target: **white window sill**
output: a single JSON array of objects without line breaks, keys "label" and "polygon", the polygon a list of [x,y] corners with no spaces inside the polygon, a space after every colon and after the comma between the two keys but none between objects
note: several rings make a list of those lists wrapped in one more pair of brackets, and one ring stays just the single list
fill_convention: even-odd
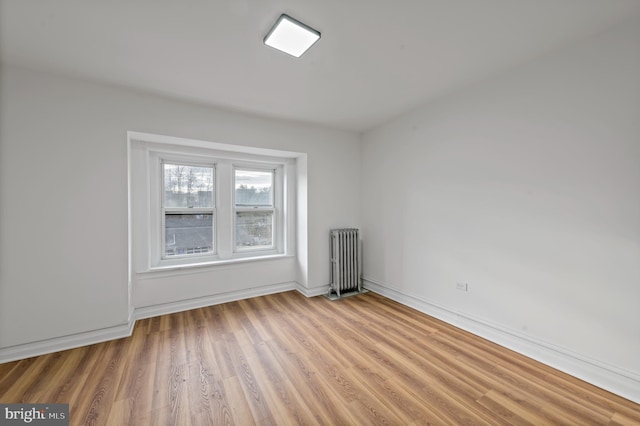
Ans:
[{"label": "white window sill", "polygon": [[237,264],[251,263],[286,259],[295,257],[293,255],[283,254],[275,254],[270,255],[220,260],[174,265],[167,265],[150,267],[149,269],[137,272],[138,278],[142,280],[162,276],[177,275],[195,273],[201,273],[225,267],[231,267]]}]

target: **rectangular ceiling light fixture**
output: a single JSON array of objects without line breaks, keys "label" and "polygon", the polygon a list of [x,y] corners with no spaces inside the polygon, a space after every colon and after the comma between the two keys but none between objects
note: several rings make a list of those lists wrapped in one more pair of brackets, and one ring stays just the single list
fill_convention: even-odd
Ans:
[{"label": "rectangular ceiling light fixture", "polygon": [[282,14],[264,39],[264,44],[279,50],[295,57],[299,57],[311,47],[321,36],[320,32],[296,20],[285,14]]}]

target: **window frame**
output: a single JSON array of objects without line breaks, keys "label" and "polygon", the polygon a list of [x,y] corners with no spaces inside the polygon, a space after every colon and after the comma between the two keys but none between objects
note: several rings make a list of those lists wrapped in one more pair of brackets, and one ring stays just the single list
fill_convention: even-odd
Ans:
[{"label": "window frame", "polygon": [[[205,149],[147,143],[147,176],[149,200],[147,212],[148,222],[147,270],[151,271],[173,268],[220,264],[234,261],[267,258],[286,254],[289,234],[295,225],[286,221],[287,209],[291,207],[287,202],[287,171],[295,172],[295,164],[286,158]],[[190,165],[200,167],[214,167],[213,209],[205,209],[209,212],[213,210],[213,252],[204,254],[196,253],[171,256],[164,256],[165,243],[164,176],[163,166],[164,163]],[[274,212],[273,229],[273,246],[268,248],[236,250],[235,215],[235,169],[265,171],[273,171],[273,208]]]},{"label": "window frame", "polygon": [[[185,161],[165,158],[160,156],[160,184],[162,188],[160,202],[160,229],[161,233],[160,238],[160,262],[164,261],[185,258],[191,259],[208,258],[217,254],[216,231],[216,207],[217,203],[216,196],[217,192],[216,187],[217,180],[215,163],[203,162]],[[166,191],[164,187],[165,181],[165,164],[173,164],[182,166],[208,168],[212,169],[213,186],[212,189],[212,207],[166,207]],[[167,214],[178,214],[187,215],[208,214],[212,214],[212,251],[204,254],[198,253],[190,253],[167,256],[166,251],[166,218]]]},{"label": "window frame", "polygon": [[[280,229],[283,225],[284,220],[283,211],[284,199],[282,195],[284,186],[283,181],[283,165],[271,165],[257,166],[252,163],[241,163],[235,162],[233,165],[232,178],[233,176],[233,197],[232,201],[234,234],[233,243],[234,255],[241,256],[249,253],[264,252],[269,253],[278,252],[278,248],[282,245]],[[248,247],[242,248],[238,247],[237,228],[237,212],[272,212],[272,243],[271,247],[260,247],[256,248]],[[272,172],[272,180],[271,205],[267,206],[259,205],[238,205],[236,199],[236,172],[239,170],[245,171],[266,172]]]}]

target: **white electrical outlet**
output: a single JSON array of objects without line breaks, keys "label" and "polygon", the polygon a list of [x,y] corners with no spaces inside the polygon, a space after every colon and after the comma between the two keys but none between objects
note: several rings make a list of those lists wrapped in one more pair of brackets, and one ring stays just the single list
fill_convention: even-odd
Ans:
[{"label": "white electrical outlet", "polygon": [[464,282],[456,282],[456,289],[459,290],[464,291],[468,291],[468,283]]}]

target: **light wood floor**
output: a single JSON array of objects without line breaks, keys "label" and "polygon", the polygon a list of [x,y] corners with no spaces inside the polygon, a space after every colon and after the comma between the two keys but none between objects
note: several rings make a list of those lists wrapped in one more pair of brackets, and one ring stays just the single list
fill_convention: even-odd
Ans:
[{"label": "light wood floor", "polygon": [[0,402],[70,403],[71,424],[142,425],[251,425],[322,424],[326,425],[501,424],[640,425],[640,406],[370,292],[335,302],[322,297],[308,299],[293,291],[138,321],[132,337],[0,365]]}]

